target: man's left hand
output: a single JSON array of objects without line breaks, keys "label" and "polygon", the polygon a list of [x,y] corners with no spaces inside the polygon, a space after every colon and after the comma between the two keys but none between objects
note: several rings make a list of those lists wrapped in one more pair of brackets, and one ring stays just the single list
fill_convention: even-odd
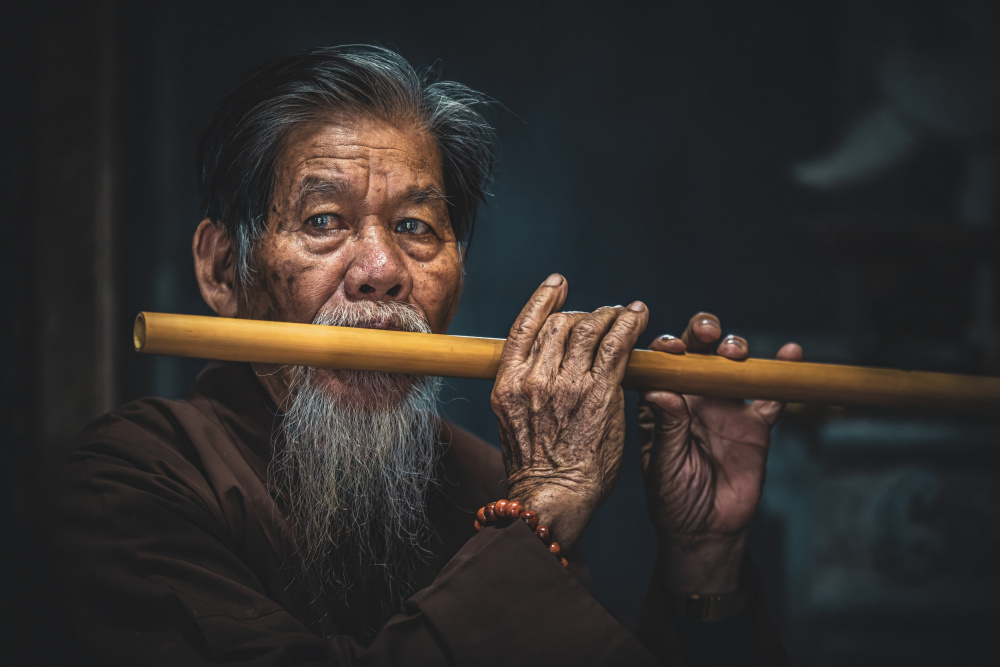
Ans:
[{"label": "man's left hand", "polygon": [[[641,394],[639,418],[642,462],[649,510],[660,539],[659,570],[662,583],[677,593],[721,594],[734,592],[738,587],[748,525],[762,494],[771,429],[784,407],[776,401],[746,401],[652,391]],[[663,336],[649,347],[669,353],[707,353],[721,336],[721,326],[714,314],[698,313],[691,320],[681,339]],[[741,361],[749,356],[749,346],[745,339],[731,335],[718,344],[718,355]],[[801,347],[789,342],[778,351],[777,359],[793,361],[802,360]]]}]

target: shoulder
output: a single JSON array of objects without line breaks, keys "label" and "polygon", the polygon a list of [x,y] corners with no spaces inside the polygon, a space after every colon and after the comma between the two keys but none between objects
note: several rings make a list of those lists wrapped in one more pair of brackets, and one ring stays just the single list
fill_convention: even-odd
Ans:
[{"label": "shoulder", "polygon": [[224,436],[221,426],[190,402],[152,398],[145,398],[130,402],[96,419],[82,429],[71,445],[65,458],[65,464],[69,465],[84,460],[109,465],[113,463],[138,467],[159,467],[166,462],[196,461],[199,457],[198,441],[214,435]]},{"label": "shoulder", "polygon": [[204,440],[224,436],[219,426],[190,402],[146,398],[130,402],[94,420],[80,432],[52,472],[53,481],[58,485],[58,496],[65,498],[78,498],[82,495],[96,495],[105,504],[120,498],[133,503],[137,497],[133,493],[146,493],[154,497],[196,500],[200,506],[214,495],[205,474],[203,460]]},{"label": "shoulder", "polygon": [[189,397],[183,400],[144,398],[127,403],[89,423],[77,436],[64,459],[64,465],[73,466],[85,461],[91,470],[128,467],[177,476],[176,471],[184,469],[186,478],[206,477],[228,487],[234,476],[250,484],[263,476],[270,452],[271,433],[275,417],[274,411],[262,397],[264,393],[247,365],[209,365],[200,375]]}]

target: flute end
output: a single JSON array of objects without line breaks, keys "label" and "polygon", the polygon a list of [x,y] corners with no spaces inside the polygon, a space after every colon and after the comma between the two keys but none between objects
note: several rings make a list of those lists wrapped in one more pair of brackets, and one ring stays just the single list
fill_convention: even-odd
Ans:
[{"label": "flute end", "polygon": [[145,314],[141,311],[136,317],[133,330],[133,342],[135,351],[142,352],[146,341],[146,329]]}]

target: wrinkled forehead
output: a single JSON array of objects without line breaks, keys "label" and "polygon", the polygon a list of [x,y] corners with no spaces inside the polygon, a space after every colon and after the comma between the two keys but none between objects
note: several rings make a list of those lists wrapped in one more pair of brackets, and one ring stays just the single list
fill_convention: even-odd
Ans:
[{"label": "wrinkled forehead", "polygon": [[369,179],[376,177],[389,183],[396,181],[410,185],[443,188],[443,181],[440,148],[431,133],[411,123],[391,123],[372,118],[337,115],[323,120],[299,125],[292,129],[285,139],[276,167],[275,190],[287,196],[302,186],[303,181],[322,175],[336,179]]}]

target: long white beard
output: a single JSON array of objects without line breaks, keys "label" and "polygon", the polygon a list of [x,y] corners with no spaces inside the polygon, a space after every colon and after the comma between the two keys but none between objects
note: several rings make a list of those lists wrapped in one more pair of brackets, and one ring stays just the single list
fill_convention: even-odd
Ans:
[{"label": "long white beard", "polygon": [[[397,607],[412,590],[414,571],[426,554],[430,529],[426,512],[427,498],[440,452],[436,429],[437,399],[441,379],[359,371],[330,371],[301,367],[291,370],[290,395],[270,478],[283,499],[303,578],[313,595],[342,592],[356,584],[373,583],[390,594],[386,604]],[[314,324],[360,326],[386,320],[392,328],[428,332],[429,326],[414,310],[393,302],[357,302],[317,316]],[[350,393],[335,401],[327,385],[331,376],[340,380]],[[347,578],[361,577],[360,583]]]}]

